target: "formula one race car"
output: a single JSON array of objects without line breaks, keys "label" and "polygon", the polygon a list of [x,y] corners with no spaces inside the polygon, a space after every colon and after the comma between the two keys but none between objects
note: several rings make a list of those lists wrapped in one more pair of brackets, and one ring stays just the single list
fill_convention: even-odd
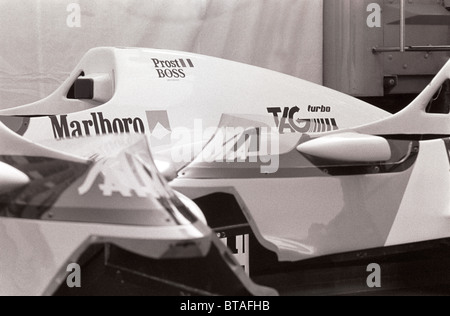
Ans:
[{"label": "formula one race car", "polygon": [[[146,49],[99,48],[89,51],[69,77],[57,91],[42,101],[1,111],[4,124],[17,133],[36,142],[77,138],[85,136],[130,133],[145,133],[151,136],[152,149],[157,160],[170,162],[177,171],[200,153],[204,145],[211,139],[224,114],[251,115],[250,119],[263,118],[273,125],[276,120],[280,131],[291,130],[296,132],[323,131],[348,128],[388,117],[387,113],[350,97],[305,81],[274,72],[220,59],[186,53]],[[294,116],[311,121],[311,124],[297,123]]]},{"label": "formula one race car", "polygon": [[419,97],[400,113],[393,115],[354,98],[302,80],[259,68],[209,57],[186,53],[145,49],[100,48],[90,51],[62,87],[44,101],[0,112],[1,120],[16,133],[41,144],[92,135],[115,133],[145,133],[149,135],[159,169],[172,180],[171,186],[195,201],[201,208],[210,226],[223,238],[242,264],[255,280],[276,287],[282,283],[286,294],[301,287],[306,277],[295,273],[310,265],[336,268],[337,263],[344,265],[358,260],[357,269],[345,272],[350,279],[357,274],[365,277],[366,265],[375,260],[383,262],[401,254],[438,248],[450,238],[450,179],[449,175],[450,113],[449,95],[450,63],[446,65]]},{"label": "formula one race car", "polygon": [[275,291],[254,285],[244,273],[229,251],[206,225],[202,213],[192,201],[172,190],[160,175],[150,155],[146,139],[142,136],[105,136],[57,143],[65,152],[36,145],[13,133],[0,124],[0,295],[218,295],[273,295]]}]

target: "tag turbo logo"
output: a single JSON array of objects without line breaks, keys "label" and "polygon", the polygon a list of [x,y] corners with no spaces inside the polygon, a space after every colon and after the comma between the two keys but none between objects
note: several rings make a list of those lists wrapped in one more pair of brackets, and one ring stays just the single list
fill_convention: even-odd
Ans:
[{"label": "tag turbo logo", "polygon": [[[268,108],[268,113],[272,114],[280,134],[291,133],[312,133],[333,131],[339,129],[334,118],[326,118],[308,119],[294,118],[300,112],[300,108],[296,106],[291,108],[287,107],[283,109],[279,107]],[[308,108],[308,112],[313,113],[331,113],[331,107],[323,106],[310,106]]]},{"label": "tag turbo logo", "polygon": [[195,67],[191,59],[159,60],[161,59],[152,58],[155,67],[159,78],[176,79],[182,79],[186,77],[185,68],[193,68]]}]

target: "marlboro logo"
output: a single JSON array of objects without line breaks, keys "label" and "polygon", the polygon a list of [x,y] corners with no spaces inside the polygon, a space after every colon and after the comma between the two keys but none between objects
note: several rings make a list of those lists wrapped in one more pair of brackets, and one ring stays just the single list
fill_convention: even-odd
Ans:
[{"label": "marlboro logo", "polygon": [[94,135],[119,134],[130,133],[140,133],[144,134],[146,132],[144,122],[139,118],[118,118],[110,119],[104,118],[103,113],[99,112],[91,113],[90,119],[80,121],[74,120],[69,121],[67,115],[55,116],[51,116],[50,118],[55,139],[64,139],[75,138]]}]

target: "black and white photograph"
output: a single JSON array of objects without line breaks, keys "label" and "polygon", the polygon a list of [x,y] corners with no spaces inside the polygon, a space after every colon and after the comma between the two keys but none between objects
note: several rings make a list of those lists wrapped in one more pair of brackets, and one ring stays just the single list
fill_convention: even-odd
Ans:
[{"label": "black and white photograph", "polygon": [[164,306],[175,312],[277,312],[283,309],[276,297],[345,296],[450,296],[450,0],[0,0],[0,296],[125,296],[172,297],[168,301],[156,299],[152,304]]}]

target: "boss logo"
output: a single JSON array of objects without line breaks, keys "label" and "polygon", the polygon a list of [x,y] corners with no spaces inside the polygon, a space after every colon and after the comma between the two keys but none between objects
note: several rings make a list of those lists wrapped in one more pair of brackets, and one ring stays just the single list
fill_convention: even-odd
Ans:
[{"label": "boss logo", "polygon": [[182,79],[186,77],[185,68],[195,68],[195,67],[191,59],[185,59],[163,60],[153,58],[152,61],[157,72],[159,78],[176,79]]}]

